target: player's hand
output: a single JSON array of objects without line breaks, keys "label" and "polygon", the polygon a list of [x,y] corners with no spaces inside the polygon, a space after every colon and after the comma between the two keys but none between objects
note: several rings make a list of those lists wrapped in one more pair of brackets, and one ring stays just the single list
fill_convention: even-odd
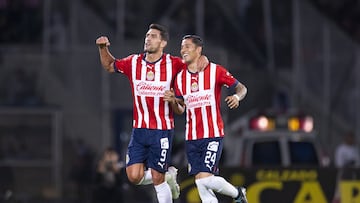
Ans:
[{"label": "player's hand", "polygon": [[170,102],[174,103],[176,99],[175,98],[175,94],[173,88],[169,89],[171,90],[166,90],[164,93],[164,98],[163,96],[164,101]]},{"label": "player's hand", "polygon": [[233,95],[229,96],[228,95],[225,99],[225,101],[230,109],[238,108],[239,106],[239,102],[238,98],[237,98]]},{"label": "player's hand", "polygon": [[200,72],[202,71],[208,66],[209,62],[208,58],[204,55],[201,55],[197,63],[198,71]]},{"label": "player's hand", "polygon": [[101,48],[110,46],[110,44],[109,40],[106,36],[102,36],[98,38],[97,37],[96,44]]}]

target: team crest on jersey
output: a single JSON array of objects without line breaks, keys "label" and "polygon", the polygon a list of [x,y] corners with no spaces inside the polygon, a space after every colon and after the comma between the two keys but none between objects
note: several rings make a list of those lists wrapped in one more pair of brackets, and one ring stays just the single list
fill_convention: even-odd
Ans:
[{"label": "team crest on jersey", "polygon": [[199,86],[197,82],[193,82],[191,85],[191,91],[194,92],[198,91],[199,90]]},{"label": "team crest on jersey", "polygon": [[147,72],[146,79],[148,81],[153,81],[154,79],[154,72],[150,70],[150,71]]}]

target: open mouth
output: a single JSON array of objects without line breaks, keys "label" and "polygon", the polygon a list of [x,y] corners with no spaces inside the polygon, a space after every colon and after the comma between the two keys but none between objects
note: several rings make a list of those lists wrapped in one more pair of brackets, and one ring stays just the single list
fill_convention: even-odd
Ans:
[{"label": "open mouth", "polygon": [[183,54],[182,57],[184,58],[188,56],[188,54]]}]

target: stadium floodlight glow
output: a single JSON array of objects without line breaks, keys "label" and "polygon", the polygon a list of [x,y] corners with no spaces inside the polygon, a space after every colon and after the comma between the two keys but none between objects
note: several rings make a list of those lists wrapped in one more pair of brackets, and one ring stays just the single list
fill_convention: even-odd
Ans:
[{"label": "stadium floodlight glow", "polygon": [[257,122],[259,130],[265,130],[267,129],[269,125],[269,120],[264,116],[260,116],[262,117],[259,117]]},{"label": "stadium floodlight glow", "polygon": [[262,115],[263,116],[256,117],[252,119],[251,118],[250,124],[250,128],[254,130],[258,130],[262,131],[273,130],[275,125],[273,120]]},{"label": "stadium floodlight glow", "polygon": [[312,131],[314,126],[313,119],[311,116],[307,116],[303,119],[302,128],[305,132],[310,132]]},{"label": "stadium floodlight glow", "polygon": [[292,117],[288,119],[288,129],[292,131],[298,131],[300,128],[300,121],[298,117]]},{"label": "stadium floodlight glow", "polygon": [[312,131],[314,126],[313,123],[313,118],[310,116],[307,116],[303,117],[292,117],[288,119],[288,129],[292,131],[297,131],[301,130],[306,132],[310,132]]}]

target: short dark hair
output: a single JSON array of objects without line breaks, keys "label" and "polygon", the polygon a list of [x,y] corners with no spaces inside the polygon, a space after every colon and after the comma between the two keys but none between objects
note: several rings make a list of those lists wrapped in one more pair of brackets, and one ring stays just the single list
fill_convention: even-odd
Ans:
[{"label": "short dark hair", "polygon": [[162,40],[167,41],[169,40],[169,33],[166,27],[162,25],[153,23],[154,24],[150,24],[149,29],[155,29],[160,31],[160,33]]},{"label": "short dark hair", "polygon": [[204,44],[203,41],[200,36],[196,35],[186,35],[181,39],[185,40],[183,39],[191,39],[193,43],[197,46],[203,47]]}]

